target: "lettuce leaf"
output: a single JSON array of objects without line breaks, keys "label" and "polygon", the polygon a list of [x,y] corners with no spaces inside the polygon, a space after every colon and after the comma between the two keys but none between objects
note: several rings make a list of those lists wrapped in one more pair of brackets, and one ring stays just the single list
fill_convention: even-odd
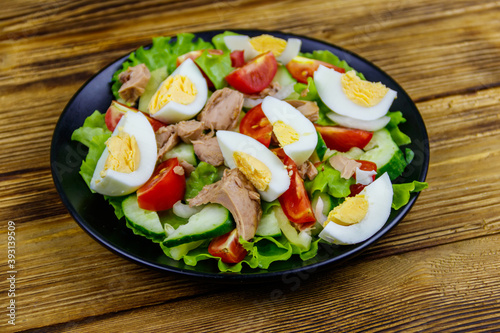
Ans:
[{"label": "lettuce leaf", "polygon": [[197,64],[213,83],[216,89],[221,89],[228,85],[225,78],[233,69],[229,52],[225,52],[221,55],[216,55],[210,54],[206,51],[204,51],[201,56],[196,59],[195,62]]},{"label": "lettuce leaf", "polygon": [[105,115],[96,110],[93,114],[87,117],[82,127],[75,130],[72,134],[71,140],[80,142],[89,148],[89,150],[85,160],[83,161],[79,172],[90,190],[90,181],[93,175],[96,165],[106,146],[105,143],[112,133],[112,132],[107,129],[104,119]]},{"label": "lettuce leaf", "polygon": [[186,188],[185,199],[189,199],[193,198],[202,190],[205,185],[212,184],[220,179],[217,168],[210,164],[202,161],[198,165],[194,171],[190,175],[186,182]]},{"label": "lettuce leaf", "polygon": [[151,48],[139,47],[136,51],[131,53],[120,69],[113,74],[112,81],[112,92],[116,99],[119,99],[118,91],[122,84],[118,79],[119,74],[128,68],[143,63],[152,71],[163,66],[167,66],[167,72],[170,73],[175,70],[177,57],[186,53],[197,50],[206,49],[212,49],[213,45],[209,42],[204,41],[200,38],[195,39],[195,35],[190,33],[177,34],[177,39],[173,43],[171,37],[159,37],[153,38]]},{"label": "lettuce leaf", "polygon": [[410,198],[410,193],[414,193],[419,192],[428,187],[428,185],[426,182],[412,181],[414,182],[398,184],[393,184],[393,191],[394,191],[392,207],[393,209],[397,210],[408,203]]},{"label": "lettuce leaf", "polygon": [[[244,260],[236,264],[226,264],[219,258],[208,253],[208,243],[190,251],[181,258],[187,266],[195,266],[202,260],[212,259],[217,260],[218,269],[222,272],[226,272],[239,273],[246,266],[253,269],[255,268],[268,269],[273,262],[280,261],[286,261],[296,254],[303,260],[308,260],[316,256],[318,249],[318,243],[320,239],[313,240],[309,250],[303,250],[293,245],[283,236],[277,238],[269,237],[261,237],[257,236],[251,241],[245,241],[240,238],[240,241],[248,253]],[[164,252],[167,256],[172,257],[169,250],[162,247]]]},{"label": "lettuce leaf", "polygon": [[329,163],[322,163],[318,168],[318,175],[311,181],[305,181],[305,185],[306,189],[312,198],[316,191],[327,193],[332,196],[336,198],[340,198],[348,196],[350,193],[350,185],[354,184],[355,182],[354,178],[346,179],[342,178],[340,172],[329,165]]},{"label": "lettuce leaf", "polygon": [[221,50],[225,52],[229,52],[230,51],[227,47],[224,41],[224,37],[227,36],[237,36],[241,34],[239,34],[234,32],[228,31],[223,32],[223,33],[216,35],[212,38],[212,42],[215,47],[215,49],[217,49]]},{"label": "lettuce leaf", "polygon": [[391,119],[386,127],[389,131],[394,142],[399,146],[405,145],[411,143],[410,137],[405,134],[399,129],[398,125],[401,123],[405,123],[406,121],[401,111],[396,111],[392,112],[388,112],[387,114]]}]

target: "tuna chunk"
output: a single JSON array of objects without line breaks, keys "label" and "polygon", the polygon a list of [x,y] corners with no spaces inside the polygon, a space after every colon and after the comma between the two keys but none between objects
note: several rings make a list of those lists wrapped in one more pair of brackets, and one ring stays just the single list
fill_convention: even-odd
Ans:
[{"label": "tuna chunk", "polygon": [[190,143],[193,141],[199,140],[203,135],[204,127],[204,123],[194,120],[190,120],[188,121],[182,121],[177,124],[177,133],[181,140],[186,143]]},{"label": "tuna chunk", "polygon": [[357,162],[354,160],[349,158],[342,155],[337,154],[337,155],[332,156],[329,160],[330,165],[341,173],[341,177],[345,179],[347,179],[351,178],[354,174],[357,168],[361,166],[361,163]]},{"label": "tuna chunk", "polygon": [[316,102],[303,100],[286,100],[286,103],[287,102],[298,110],[308,119],[312,122],[313,122],[319,119],[319,108]]},{"label": "tuna chunk", "polygon": [[307,160],[304,163],[299,166],[298,167],[298,172],[301,177],[301,178],[306,179],[312,180],[318,175],[318,171],[317,169],[311,161]]},{"label": "tuna chunk", "polygon": [[213,93],[207,102],[198,119],[204,123],[206,129],[217,130],[233,130],[237,125],[243,104],[243,94],[235,90],[227,88],[222,88],[224,89],[217,90]]},{"label": "tuna chunk", "polygon": [[156,133],[156,137],[158,152],[158,159],[162,159],[163,155],[169,151],[177,145],[180,141],[177,133],[177,129],[176,125],[169,125],[160,128]]},{"label": "tuna chunk", "polygon": [[255,188],[239,169],[236,168],[231,170],[225,170],[224,174],[221,180],[213,184],[205,186],[196,197],[188,200],[191,207],[209,203],[217,203],[222,205],[230,211],[236,223],[238,234],[246,240],[252,239],[255,235],[257,227],[262,215],[262,210],[260,204],[260,196]]},{"label": "tuna chunk", "polygon": [[206,162],[215,166],[219,166],[224,163],[224,159],[217,140],[216,137],[205,136],[197,140],[192,142],[196,156],[202,161]]},{"label": "tuna chunk", "polygon": [[130,67],[119,75],[119,81],[123,83],[118,92],[121,98],[125,100],[126,102],[131,104],[135,103],[138,98],[142,95],[148,82],[150,78],[150,73],[145,64],[140,64],[136,66]]}]

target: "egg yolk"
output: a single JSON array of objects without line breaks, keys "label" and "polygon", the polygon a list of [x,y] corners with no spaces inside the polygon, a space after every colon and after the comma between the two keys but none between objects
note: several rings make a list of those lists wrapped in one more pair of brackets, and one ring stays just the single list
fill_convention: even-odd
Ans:
[{"label": "egg yolk", "polygon": [[358,223],[366,216],[368,209],[368,202],[364,195],[357,195],[353,197],[347,197],[345,201],[341,204],[333,209],[328,215],[328,217],[324,224],[325,227],[329,222],[333,222],[340,225],[347,226]]},{"label": "egg yolk", "polygon": [[341,83],[344,94],[352,101],[357,104],[361,106],[367,107],[371,107],[378,104],[383,98],[389,90],[386,86],[379,82],[376,83],[362,80],[356,75],[355,71],[349,71],[341,76]]},{"label": "egg yolk", "polygon": [[282,53],[286,47],[287,43],[285,40],[269,35],[263,33],[263,35],[251,38],[250,41],[251,46],[259,53],[263,53],[271,51],[274,55],[276,57]]},{"label": "egg yolk", "polygon": [[262,162],[256,158],[244,152],[238,151],[233,152],[233,158],[237,167],[247,178],[254,185],[257,190],[261,191],[265,191],[268,187],[271,180],[271,172],[267,166]]},{"label": "egg yolk", "polygon": [[286,124],[283,121],[279,120],[273,123],[273,131],[278,141],[282,147],[293,143],[299,140],[299,134],[290,126]]},{"label": "egg yolk", "polygon": [[119,133],[109,138],[106,142],[106,144],[109,154],[107,158],[103,169],[101,172],[101,177],[105,176],[107,170],[112,170],[123,173],[130,173],[134,171],[138,168],[140,160],[140,153],[137,142],[134,136],[131,136],[127,133],[119,129]]},{"label": "egg yolk", "polygon": [[160,87],[152,97],[148,107],[149,112],[153,114],[159,111],[163,107],[170,102],[175,102],[183,105],[187,105],[191,103],[196,99],[197,89],[191,80],[187,76],[177,75],[170,76],[162,83]]}]

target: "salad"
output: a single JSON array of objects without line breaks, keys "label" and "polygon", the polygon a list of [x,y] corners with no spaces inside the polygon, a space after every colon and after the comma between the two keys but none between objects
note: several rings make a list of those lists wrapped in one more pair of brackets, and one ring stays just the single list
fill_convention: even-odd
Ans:
[{"label": "salad", "polygon": [[253,37],[226,31],[206,41],[191,34],[179,34],[174,41],[169,37],[155,37],[150,48],[140,48],[133,52],[113,76],[111,88],[115,99],[104,114],[97,109],[71,137],[88,147],[88,153],[80,168],[80,174],[92,193],[103,196],[113,206],[116,217],[136,234],[157,243],[166,256],[192,266],[203,260],[212,260],[221,272],[239,272],[243,269],[266,269],[275,262],[289,260],[293,255],[305,261],[316,257],[319,242],[335,247],[366,241],[384,226],[392,210],[397,210],[407,204],[412,192],[419,192],[428,186],[425,182],[392,183],[402,174],[415,155],[407,146],[412,140],[397,127],[406,120],[401,112],[389,110],[398,93],[379,82],[371,82],[328,50],[301,53],[301,39],[290,38],[286,40],[265,34]]}]

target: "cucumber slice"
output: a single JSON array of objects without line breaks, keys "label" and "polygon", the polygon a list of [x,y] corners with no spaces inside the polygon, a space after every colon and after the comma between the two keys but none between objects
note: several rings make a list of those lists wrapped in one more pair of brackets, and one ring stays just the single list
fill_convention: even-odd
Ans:
[{"label": "cucumber slice", "polygon": [[146,86],[144,91],[139,100],[138,107],[139,111],[147,112],[148,108],[149,102],[161,83],[167,78],[167,71],[166,67],[161,67],[151,72],[151,76]]},{"label": "cucumber slice", "polygon": [[196,241],[182,244],[171,248],[167,247],[162,244],[160,244],[161,247],[165,254],[175,260],[179,260],[183,257],[190,251],[198,247],[202,244],[203,244],[204,240],[199,240],[201,241]]},{"label": "cucumber slice", "polygon": [[139,207],[136,194],[132,194],[122,201],[122,206],[123,212],[127,222],[127,226],[132,229],[135,234],[143,236],[156,242],[161,242],[166,236],[163,226],[157,213],[153,211],[145,210]]},{"label": "cucumber slice", "polygon": [[164,155],[163,159],[166,160],[170,158],[177,157],[180,161],[182,160],[187,162],[194,166],[198,165],[197,164],[197,161],[196,156],[194,150],[194,145],[182,142],[166,153]]},{"label": "cucumber slice", "polygon": [[360,156],[359,159],[366,160],[376,163],[377,167],[377,175],[379,176],[386,172],[389,174],[391,181],[401,175],[407,164],[403,154],[397,145],[393,140],[388,130],[385,128],[375,132],[371,140],[368,145],[369,147],[373,147]]},{"label": "cucumber slice", "polygon": [[279,237],[282,233],[277,220],[275,213],[273,209],[272,209],[268,211],[268,213],[263,215],[259,223],[258,227],[256,231],[256,235],[258,236]]},{"label": "cucumber slice", "polygon": [[286,68],[286,67],[282,65],[278,65],[277,71],[272,81],[279,83],[280,86],[283,87],[291,85],[297,83],[297,82]]},{"label": "cucumber slice", "polygon": [[163,241],[163,245],[167,247],[174,247],[183,244],[205,239],[207,239],[222,235],[234,229],[235,225],[231,214],[226,208],[218,204],[208,204],[198,213],[190,217],[187,224],[181,225]]}]

